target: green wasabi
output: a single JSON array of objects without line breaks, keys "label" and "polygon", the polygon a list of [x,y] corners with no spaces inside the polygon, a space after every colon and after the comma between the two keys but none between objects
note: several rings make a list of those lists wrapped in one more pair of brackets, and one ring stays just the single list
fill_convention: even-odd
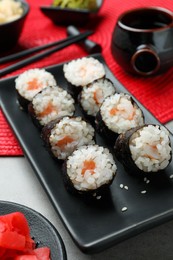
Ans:
[{"label": "green wasabi", "polygon": [[97,9],[97,0],[54,0],[52,5],[56,7],[66,8],[81,9],[93,10]]}]

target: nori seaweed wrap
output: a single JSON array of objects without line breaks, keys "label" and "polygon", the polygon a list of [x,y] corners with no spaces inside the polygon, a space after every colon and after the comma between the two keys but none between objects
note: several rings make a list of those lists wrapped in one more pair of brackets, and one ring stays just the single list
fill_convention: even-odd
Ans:
[{"label": "nori seaweed wrap", "polygon": [[84,145],[95,144],[95,130],[90,124],[80,117],[72,117],[64,116],[66,117],[58,118],[51,122],[42,128],[41,136],[44,141],[46,146],[53,156],[55,158],[62,161],[66,159],[75,149]]},{"label": "nori seaweed wrap", "polygon": [[74,60],[73,60],[65,64],[64,64],[63,68],[64,76],[68,83],[68,91],[77,101],[78,95],[84,86],[86,86],[95,80],[102,78],[105,76],[105,70],[103,64],[96,59],[92,57],[84,57]]},{"label": "nori seaweed wrap", "polygon": [[116,141],[114,149],[115,149],[115,155],[117,158],[123,165],[128,172],[133,174],[141,176],[162,171],[168,166],[172,158],[172,150],[168,130],[164,127],[160,125],[148,125],[150,124],[130,129],[124,133],[120,134]]},{"label": "nori seaweed wrap", "polygon": [[139,126],[144,124],[144,116],[142,111],[137,104],[130,95],[122,93],[115,93],[115,94],[108,97],[104,100],[96,116],[95,122],[96,124],[97,131],[106,138],[106,140],[112,144],[114,144],[114,143],[119,135],[119,134],[123,133],[129,129],[135,127]]},{"label": "nori seaweed wrap", "polygon": [[24,72],[18,76],[15,80],[15,86],[17,93],[17,98],[20,106],[26,111],[28,110],[28,106],[30,102],[31,102],[34,96],[43,89],[47,87],[48,86],[54,86],[56,85],[56,81],[52,74],[43,69],[39,69],[35,68],[36,69],[31,69]]},{"label": "nori seaweed wrap", "polygon": [[108,190],[114,179],[116,175],[117,167],[115,163],[112,155],[107,148],[101,146],[95,145],[90,145],[86,146],[83,146],[75,150],[65,161],[63,165],[63,176],[65,185],[68,191],[76,195],[79,195],[85,197],[92,197],[98,199]]},{"label": "nori seaweed wrap", "polygon": [[32,118],[35,124],[40,128],[41,128],[46,125],[53,120],[65,116],[73,116],[75,111],[75,107],[74,105],[75,101],[67,91],[57,86],[51,86],[44,88],[44,89],[34,96],[32,100],[28,106],[28,111]]},{"label": "nori seaweed wrap", "polygon": [[95,122],[95,118],[104,99],[109,96],[115,93],[116,91],[116,89],[113,83],[107,78],[103,77],[104,78],[98,79],[96,80],[86,86],[83,87],[78,97],[78,101],[83,112],[86,118],[87,118],[93,122]]}]

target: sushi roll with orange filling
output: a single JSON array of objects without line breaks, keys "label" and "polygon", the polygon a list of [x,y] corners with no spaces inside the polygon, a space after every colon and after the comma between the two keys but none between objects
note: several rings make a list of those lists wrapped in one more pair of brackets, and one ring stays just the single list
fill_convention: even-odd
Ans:
[{"label": "sushi roll with orange filling", "polygon": [[141,110],[137,104],[132,98],[130,95],[122,93],[115,93],[115,94],[108,97],[104,100],[102,104],[98,113],[97,112],[95,123],[96,121],[96,127],[99,132],[109,141],[109,139],[111,143],[115,141],[119,134],[123,133],[129,129],[135,127],[140,126],[144,124],[144,118],[142,110]]},{"label": "sushi roll with orange filling", "polygon": [[63,174],[65,185],[68,190],[74,194],[82,195],[86,195],[86,196],[90,195],[96,198],[100,197],[104,192],[108,190],[109,186],[111,185],[113,181],[117,171],[117,167],[114,160],[112,155],[107,148],[101,146],[95,145],[89,145],[87,146],[83,146],[73,152],[66,160],[63,165]]},{"label": "sushi roll with orange filling", "polygon": [[47,71],[43,69],[42,69],[34,68],[36,69],[31,69],[24,72],[18,76],[15,80],[15,86],[17,93],[18,97],[18,101],[21,107],[22,108],[26,110],[28,109],[28,105],[31,100],[32,102],[33,97],[40,91],[48,86],[54,86],[56,85],[56,81],[53,75]]},{"label": "sushi roll with orange filling", "polygon": [[104,99],[109,96],[115,93],[116,90],[114,85],[110,80],[106,78],[102,78],[94,81],[88,85],[82,88],[81,93],[80,91],[79,97],[78,99],[84,113],[88,118],[93,119],[94,119]]},{"label": "sushi roll with orange filling", "polygon": [[146,125],[131,129],[120,135],[117,139],[115,145],[115,154],[117,158],[124,166],[129,172],[137,174],[140,176],[143,176],[143,174],[148,174],[155,173],[159,172],[163,170],[168,166],[171,161],[172,155],[172,151],[169,134],[168,130],[164,127],[159,125]]},{"label": "sushi roll with orange filling", "polygon": [[50,121],[54,120],[58,117],[68,116],[72,116],[73,115],[75,111],[74,100],[68,92],[57,86],[51,86],[44,88],[44,89],[34,96],[28,107],[28,111],[33,119],[37,126],[42,127],[49,123]]},{"label": "sushi roll with orange filling", "polygon": [[68,63],[64,64],[63,68],[64,76],[68,83],[68,88],[71,94],[76,98],[79,93],[83,87],[89,84],[95,80],[102,78],[105,76],[105,69],[102,63],[98,60],[92,57],[85,57],[74,60],[73,60]]},{"label": "sushi roll with orange filling", "polygon": [[95,130],[90,124],[80,117],[62,117],[64,118],[56,119],[57,120],[51,122],[42,129],[42,131],[41,135],[46,145],[51,152],[51,153],[56,159],[60,160],[64,160],[76,149],[81,146],[95,143]]}]

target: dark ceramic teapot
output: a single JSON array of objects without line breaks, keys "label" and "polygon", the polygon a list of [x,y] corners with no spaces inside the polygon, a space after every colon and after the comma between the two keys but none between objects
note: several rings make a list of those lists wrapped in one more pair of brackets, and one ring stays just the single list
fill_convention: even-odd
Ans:
[{"label": "dark ceramic teapot", "polygon": [[139,8],[127,11],[121,15],[118,19],[115,27],[113,32],[111,46],[112,55],[120,66],[126,71],[135,74],[143,76],[149,76],[157,74],[162,72],[170,68],[173,64],[173,16],[172,12],[166,9],[159,7],[147,7],[143,8]]}]

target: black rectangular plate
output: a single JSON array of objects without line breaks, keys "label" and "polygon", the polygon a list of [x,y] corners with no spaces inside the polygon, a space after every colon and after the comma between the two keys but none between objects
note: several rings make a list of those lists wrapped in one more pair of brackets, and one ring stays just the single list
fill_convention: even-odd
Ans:
[{"label": "black rectangular plate", "polygon": [[[84,253],[96,253],[112,246],[121,241],[155,226],[165,222],[173,218],[173,180],[171,176],[173,173],[173,161],[161,176],[147,184],[143,181],[129,175],[123,168],[119,162],[117,162],[118,172],[116,177],[111,187],[108,197],[97,201],[93,203],[86,202],[68,193],[65,188],[62,178],[60,165],[53,159],[45,148],[38,129],[33,124],[28,114],[20,110],[16,102],[16,94],[14,86],[14,81],[15,77],[0,81],[0,95],[1,107],[6,117],[22,147],[25,155],[31,164],[37,176],[48,195],[56,210],[75,243]],[[92,55],[98,59],[105,65],[106,75],[109,79],[113,81],[118,92],[129,93],[117,80],[110,71],[101,55]],[[67,84],[62,72],[63,64],[47,68],[55,77],[59,85],[66,88]],[[155,117],[148,112],[142,105],[137,102],[143,111],[147,123],[159,124]],[[96,140],[99,145],[105,145],[105,141],[97,134]],[[128,185],[128,190],[120,188],[120,184]],[[127,207],[127,211],[122,212],[122,207]],[[140,192],[144,190],[148,191],[144,195]],[[82,114],[78,108],[76,114]],[[173,137],[171,134],[171,143],[173,143]]]}]

